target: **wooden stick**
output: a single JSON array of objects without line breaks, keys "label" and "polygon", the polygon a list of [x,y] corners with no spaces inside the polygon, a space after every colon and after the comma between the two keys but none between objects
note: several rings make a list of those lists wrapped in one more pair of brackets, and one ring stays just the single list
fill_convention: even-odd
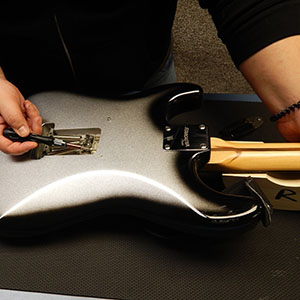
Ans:
[{"label": "wooden stick", "polygon": [[272,171],[300,171],[300,143],[275,143],[253,142],[237,142],[227,141],[217,138],[211,138],[211,153],[210,160],[206,168],[210,170],[227,171]]},{"label": "wooden stick", "polygon": [[273,150],[277,151],[296,150],[300,151],[300,143],[266,143],[259,141],[226,141],[219,138],[213,137],[211,139],[211,149],[224,151],[225,149],[246,150],[264,151]]}]

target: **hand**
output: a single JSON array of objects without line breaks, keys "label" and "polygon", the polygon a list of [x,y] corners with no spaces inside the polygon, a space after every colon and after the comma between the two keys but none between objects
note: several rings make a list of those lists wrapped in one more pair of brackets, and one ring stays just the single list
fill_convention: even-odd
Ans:
[{"label": "hand", "polygon": [[[278,41],[264,48],[253,55],[246,60],[240,65],[240,69],[255,91],[269,109],[271,115],[276,114],[299,101],[300,93],[300,35],[296,35]],[[277,121],[277,127],[281,135],[288,141],[300,141],[300,112],[298,109],[283,117]]]},{"label": "hand", "polygon": [[39,112],[36,106],[28,100],[25,100],[23,96],[15,86],[4,78],[0,78],[0,150],[5,153],[13,155],[21,155],[36,147],[38,143],[32,142],[13,142],[3,136],[3,132],[4,128],[9,127],[13,128],[20,136],[24,137],[28,135],[32,132],[40,135],[42,131],[42,125],[41,127],[42,120]]},{"label": "hand", "polygon": [[295,111],[290,113],[290,114],[285,116],[277,121],[277,128],[279,132],[287,141],[294,142],[299,142],[300,140],[300,111],[296,110]]}]

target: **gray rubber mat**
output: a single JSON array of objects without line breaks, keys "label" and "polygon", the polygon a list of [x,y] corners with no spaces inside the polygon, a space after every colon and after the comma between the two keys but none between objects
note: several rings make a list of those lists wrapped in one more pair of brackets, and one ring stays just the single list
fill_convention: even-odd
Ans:
[{"label": "gray rubber mat", "polygon": [[260,224],[253,230],[237,238],[224,241],[208,241],[204,239],[177,242],[158,238],[136,228],[142,228],[138,223],[125,226],[116,226],[112,229],[98,227],[94,224],[70,229],[39,239],[15,242],[0,241],[0,288],[96,297],[127,299],[242,299],[299,299],[300,289],[298,277],[300,269],[300,246],[299,237],[300,219],[298,213],[280,211],[274,213],[272,226],[265,228]]}]

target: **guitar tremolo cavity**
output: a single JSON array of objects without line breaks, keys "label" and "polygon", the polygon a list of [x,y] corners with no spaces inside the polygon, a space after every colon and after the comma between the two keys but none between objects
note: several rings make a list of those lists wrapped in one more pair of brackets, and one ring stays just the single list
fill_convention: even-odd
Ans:
[{"label": "guitar tremolo cavity", "polygon": [[64,129],[55,129],[55,123],[44,123],[43,128],[42,135],[51,137],[63,140],[67,142],[70,147],[51,146],[43,144],[39,144],[37,148],[33,149],[30,153],[30,157],[33,159],[39,159],[45,156],[64,155],[80,155],[93,154],[97,151],[100,139],[101,133],[101,128],[86,128]]}]

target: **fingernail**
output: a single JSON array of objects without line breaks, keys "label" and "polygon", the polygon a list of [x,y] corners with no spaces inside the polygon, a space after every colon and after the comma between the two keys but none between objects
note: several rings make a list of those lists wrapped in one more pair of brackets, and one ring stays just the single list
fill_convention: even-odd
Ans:
[{"label": "fingernail", "polygon": [[18,133],[20,136],[24,136],[23,137],[28,135],[28,127],[27,129],[24,125],[22,126],[18,129]]}]

